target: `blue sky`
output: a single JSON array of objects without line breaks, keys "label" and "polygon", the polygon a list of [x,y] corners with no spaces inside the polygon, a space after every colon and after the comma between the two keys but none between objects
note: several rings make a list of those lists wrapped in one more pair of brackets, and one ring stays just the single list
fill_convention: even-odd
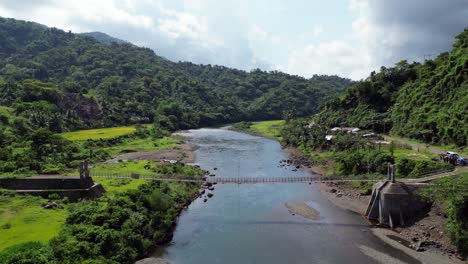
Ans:
[{"label": "blue sky", "polygon": [[76,1],[54,0],[1,0],[0,5],[0,16],[33,21],[75,32],[101,31],[141,46],[150,47],[158,54],[174,61],[191,61],[195,63],[223,65],[248,70],[259,68],[267,70],[278,70],[307,77],[317,74],[334,74],[355,79],[366,78],[372,70],[377,70],[383,65],[388,67],[403,59],[422,60],[425,54],[439,53],[450,49],[454,36],[468,26],[468,0],[330,0],[326,1],[312,0],[115,0],[84,0]]}]

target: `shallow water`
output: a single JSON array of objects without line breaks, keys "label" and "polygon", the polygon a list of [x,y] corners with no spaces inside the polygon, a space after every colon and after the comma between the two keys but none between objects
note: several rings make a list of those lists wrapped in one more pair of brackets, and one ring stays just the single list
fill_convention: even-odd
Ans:
[{"label": "shallow water", "polygon": [[[216,185],[214,196],[205,203],[200,199],[195,200],[179,219],[172,243],[158,254],[174,264],[200,264],[221,263],[226,264],[253,263],[257,264],[312,263],[376,263],[361,252],[358,245],[365,245],[409,263],[418,263],[414,259],[400,251],[396,250],[385,244],[371,234],[367,221],[360,216],[338,208],[332,204],[312,185],[300,183],[288,184],[236,184]],[[202,168],[210,170],[220,177],[249,176],[268,176],[272,177],[291,176],[306,176],[309,172],[278,167],[280,160],[287,158],[287,154],[283,151],[278,143],[272,140],[221,129],[200,129],[186,132],[192,143],[200,146],[196,152],[196,161]],[[291,215],[285,206],[285,202],[305,202],[320,213],[319,219],[311,220]]]}]

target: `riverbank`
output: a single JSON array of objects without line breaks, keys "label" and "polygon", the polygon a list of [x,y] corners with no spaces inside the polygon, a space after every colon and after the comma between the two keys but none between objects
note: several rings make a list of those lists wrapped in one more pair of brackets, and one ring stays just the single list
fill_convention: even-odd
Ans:
[{"label": "riverbank", "polygon": [[[394,229],[380,228],[373,230],[374,234],[387,244],[389,234],[400,238],[401,243],[393,241],[392,246],[399,249],[405,246],[405,251],[409,252],[424,263],[468,263],[468,261],[463,262],[461,257],[456,254],[456,248],[451,242],[445,230],[448,220],[445,210],[441,204],[436,202],[432,205],[431,209],[426,216],[407,227],[399,227]],[[346,183],[317,183],[316,185],[321,194],[336,206],[345,210],[349,210],[364,217],[370,198],[370,193],[366,191],[356,188]],[[307,163],[300,163],[305,158],[300,155],[300,150],[291,148],[286,149],[294,163],[319,176],[323,176],[326,170],[322,167],[315,166],[311,166]],[[377,254],[375,258],[385,259]],[[408,246],[403,245],[406,242]]]},{"label": "riverbank", "polygon": [[183,163],[190,164],[195,162],[195,156],[194,151],[196,150],[196,146],[188,143],[185,140],[182,144],[172,147],[168,149],[148,151],[139,151],[127,153],[120,154],[106,161],[105,163],[116,163],[122,161],[130,161],[128,160],[139,161],[175,161]]},{"label": "riverbank", "polygon": [[[446,231],[446,226],[448,221],[445,208],[439,203],[434,203],[431,209],[426,216],[410,226],[403,228],[398,228],[391,230],[382,228],[378,230],[386,230],[402,241],[408,241],[408,245],[407,249],[413,254],[420,256],[424,263],[463,263],[460,256],[456,254],[456,248],[452,243]],[[365,212],[370,199],[370,193],[368,189],[363,189],[355,188],[349,184],[327,183],[329,184],[319,183],[316,185],[321,194],[338,207],[351,211],[364,217]],[[295,170],[300,169],[307,170],[319,178],[327,174],[327,164],[317,164],[313,162],[297,148],[288,147],[283,149],[289,154],[289,159],[283,161],[278,166],[283,167],[289,165]],[[430,261],[430,258],[424,258],[424,256],[431,255],[438,256],[431,258],[438,261]],[[261,133],[253,133],[258,136],[262,136]],[[384,241],[383,237],[378,236]],[[247,133],[252,134],[248,130]],[[420,253],[424,250],[424,254]],[[443,261],[438,260],[443,259]]]}]

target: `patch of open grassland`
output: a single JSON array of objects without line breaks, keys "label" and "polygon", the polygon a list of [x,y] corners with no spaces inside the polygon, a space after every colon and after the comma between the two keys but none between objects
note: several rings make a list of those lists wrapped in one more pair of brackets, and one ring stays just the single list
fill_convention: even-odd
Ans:
[{"label": "patch of open grassland", "polygon": [[271,121],[266,121],[256,122],[252,123],[250,129],[258,133],[267,137],[272,138],[279,140],[281,140],[280,133],[281,128],[284,123],[284,120],[275,120]]},{"label": "patch of open grassland", "polygon": [[0,196],[0,250],[13,245],[25,242],[34,241],[46,242],[56,235],[68,215],[68,209],[44,209],[40,204],[47,201],[41,197],[24,196],[16,195],[12,197],[8,196]]},{"label": "patch of open grassland", "polygon": [[113,138],[125,135],[130,134],[136,131],[136,127],[115,127],[113,128],[94,129],[86,130],[82,130],[71,132],[62,133],[61,135],[65,138],[72,141],[79,141],[91,139],[91,140],[102,139],[106,139]]},{"label": "patch of open grassland", "polygon": [[162,150],[169,149],[176,146],[181,144],[183,141],[182,139],[176,136],[169,137],[165,137],[157,139],[154,139],[150,137],[144,138],[130,138],[126,139],[120,144],[108,147],[104,147],[103,149],[109,151],[110,156],[115,156],[119,154],[131,152],[141,151],[145,151]]},{"label": "patch of open grassland", "polygon": [[106,128],[96,129],[82,130],[71,132],[61,133],[60,135],[69,140],[74,141],[81,141],[91,139],[91,140],[104,139],[114,138],[125,135],[133,133],[137,130],[135,126],[125,126],[123,127],[118,127]]}]

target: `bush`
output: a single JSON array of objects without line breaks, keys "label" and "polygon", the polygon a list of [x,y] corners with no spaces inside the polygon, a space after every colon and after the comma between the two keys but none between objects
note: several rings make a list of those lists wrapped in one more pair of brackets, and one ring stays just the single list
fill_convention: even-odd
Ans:
[{"label": "bush", "polygon": [[56,193],[51,193],[53,194],[49,194],[48,197],[49,200],[59,200],[60,198],[60,196]]},{"label": "bush", "polygon": [[6,223],[1,226],[0,227],[2,229],[10,229],[12,225],[11,224],[9,221],[8,223]]},{"label": "bush", "polygon": [[63,167],[63,165],[49,164],[45,164],[42,169],[41,172],[43,174],[59,174]]},{"label": "bush", "polygon": [[50,246],[37,242],[29,242],[7,248],[0,253],[0,263],[5,264],[19,264],[17,263],[26,264],[54,264],[59,262],[54,260],[53,252]]},{"label": "bush", "polygon": [[386,153],[376,150],[349,150],[336,154],[336,160],[338,168],[337,167],[338,174],[345,175],[355,175],[360,174],[371,173],[386,174],[388,164],[394,161],[393,157]]},{"label": "bush", "polygon": [[421,190],[419,194],[427,199],[438,201],[446,205],[448,220],[446,228],[452,242],[458,249],[462,255],[467,256],[468,254],[468,171],[459,175],[435,180],[429,187]]},{"label": "bush", "polygon": [[421,160],[415,160],[404,158],[400,159],[396,165],[397,171],[397,175],[401,177],[416,177],[423,174],[428,173],[439,170],[453,168],[453,166],[447,163],[439,162],[435,161]]},{"label": "bush", "polygon": [[451,240],[461,253],[468,256],[468,196],[465,196],[449,200],[447,208],[448,222],[447,227],[447,231],[451,239]]},{"label": "bush", "polygon": [[243,131],[248,130],[251,128],[252,123],[251,122],[247,122],[243,121],[238,123],[237,123],[233,125],[232,124],[232,128]]}]

